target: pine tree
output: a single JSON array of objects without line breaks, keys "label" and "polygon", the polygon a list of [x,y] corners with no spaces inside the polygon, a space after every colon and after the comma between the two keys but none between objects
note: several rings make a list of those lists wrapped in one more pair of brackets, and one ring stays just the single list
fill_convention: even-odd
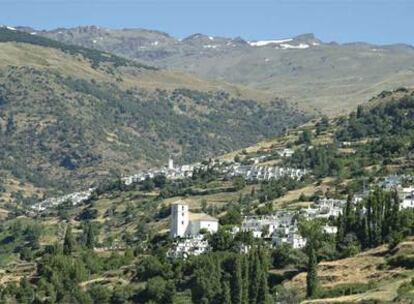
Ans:
[{"label": "pine tree", "polygon": [[73,252],[75,245],[75,241],[73,237],[72,232],[71,226],[72,225],[68,224],[66,230],[63,246],[63,252],[65,255],[69,255]]}]

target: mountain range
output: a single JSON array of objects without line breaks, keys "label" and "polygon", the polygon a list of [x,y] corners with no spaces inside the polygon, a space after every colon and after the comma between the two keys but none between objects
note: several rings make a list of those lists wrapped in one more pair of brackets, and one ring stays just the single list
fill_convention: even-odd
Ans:
[{"label": "mountain range", "polygon": [[390,90],[402,86],[412,86],[414,82],[414,47],[402,44],[381,46],[364,43],[353,43],[341,44],[333,42],[325,43],[310,33],[291,38],[276,39],[260,41],[248,41],[238,37],[234,38],[218,37],[201,34],[195,34],[183,39],[177,39],[164,32],[142,29],[111,29],[94,26],[86,26],[68,29],[62,28],[46,31],[23,27],[17,28],[35,35],[44,36],[59,41],[109,52],[144,63],[162,68],[184,71],[206,80],[223,81],[237,84],[285,99],[300,106],[308,111],[336,114],[349,110],[358,103],[368,101],[371,96],[376,95],[383,90]]}]

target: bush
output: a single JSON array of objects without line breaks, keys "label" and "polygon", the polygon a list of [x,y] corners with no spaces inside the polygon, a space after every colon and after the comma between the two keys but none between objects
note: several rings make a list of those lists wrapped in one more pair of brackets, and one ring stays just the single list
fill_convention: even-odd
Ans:
[{"label": "bush", "polygon": [[387,264],[392,267],[393,267],[414,268],[414,254],[399,254],[397,255],[392,257],[387,260]]}]

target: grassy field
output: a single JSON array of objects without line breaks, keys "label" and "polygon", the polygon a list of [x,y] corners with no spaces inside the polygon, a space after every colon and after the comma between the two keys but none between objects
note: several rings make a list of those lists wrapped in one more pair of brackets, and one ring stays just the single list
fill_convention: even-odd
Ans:
[{"label": "grassy field", "polygon": [[[305,303],[354,303],[366,301],[378,301],[374,303],[389,303],[394,301],[398,295],[398,288],[403,284],[410,281],[414,276],[414,270],[407,268],[387,266],[387,260],[395,256],[403,254],[408,255],[414,253],[414,238],[411,238],[399,244],[395,250],[391,251],[384,245],[349,258],[332,261],[325,261],[318,264],[318,275],[320,286],[323,290],[333,291],[348,286],[365,286],[366,291],[355,294],[337,296],[333,298],[314,299],[302,302]],[[288,288],[293,288],[304,294],[304,286],[306,286],[306,274],[302,272],[284,285]]]}]

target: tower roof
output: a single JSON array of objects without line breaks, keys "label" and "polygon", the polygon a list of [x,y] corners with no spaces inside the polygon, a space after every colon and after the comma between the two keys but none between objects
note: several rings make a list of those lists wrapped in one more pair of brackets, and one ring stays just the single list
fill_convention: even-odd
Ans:
[{"label": "tower roof", "polygon": [[172,202],[171,205],[183,205],[187,206],[189,205],[185,202],[181,200],[177,200],[179,201]]}]

